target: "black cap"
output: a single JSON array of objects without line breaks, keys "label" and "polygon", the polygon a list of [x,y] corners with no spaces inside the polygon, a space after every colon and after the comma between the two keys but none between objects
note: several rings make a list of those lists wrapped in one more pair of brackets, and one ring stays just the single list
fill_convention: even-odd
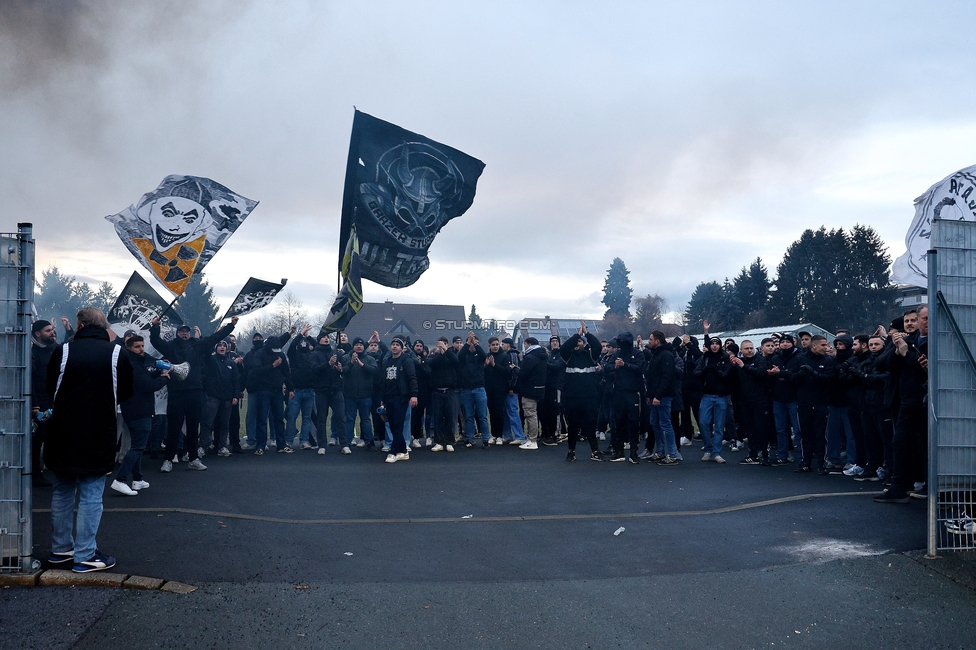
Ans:
[{"label": "black cap", "polygon": [[184,324],[177,328],[177,332],[187,331],[191,331],[191,328],[187,325]]},{"label": "black cap", "polygon": [[38,332],[51,324],[51,322],[46,320],[37,320],[32,324],[31,331],[32,334],[36,334]]}]

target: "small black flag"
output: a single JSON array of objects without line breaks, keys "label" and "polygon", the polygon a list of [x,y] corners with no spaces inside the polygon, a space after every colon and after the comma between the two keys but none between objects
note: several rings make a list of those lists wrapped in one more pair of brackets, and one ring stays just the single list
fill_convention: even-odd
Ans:
[{"label": "small black flag", "polygon": [[288,280],[284,279],[279,283],[268,282],[251,277],[244,286],[222,320],[226,320],[234,316],[242,316],[258,310],[270,304],[276,296],[284,287]]},{"label": "small black flag", "polygon": [[[174,309],[167,310],[168,304],[137,272],[133,272],[130,278],[107,315],[107,319],[110,324],[119,324],[126,325],[125,329],[130,329],[138,331],[148,330],[154,318],[161,317],[161,326],[177,327],[183,324],[183,320]],[[165,312],[165,316],[160,316]]]},{"label": "small black flag", "polygon": [[361,276],[385,286],[400,288],[412,285],[429,266],[428,250],[435,237],[448,221],[463,214],[472,204],[484,163],[462,152],[357,110],[354,117],[344,190],[339,248],[341,269],[352,225],[356,226],[359,240]]}]

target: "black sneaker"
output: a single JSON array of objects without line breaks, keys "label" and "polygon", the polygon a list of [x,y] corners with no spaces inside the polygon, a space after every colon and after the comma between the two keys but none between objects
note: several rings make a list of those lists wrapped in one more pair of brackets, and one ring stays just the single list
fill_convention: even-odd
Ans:
[{"label": "black sneaker", "polygon": [[625,456],[621,454],[619,455],[615,454],[610,457],[610,462],[622,462],[626,460]]},{"label": "black sneaker", "polygon": [[466,440],[463,444],[464,447],[469,449],[474,447],[474,443],[468,440]]},{"label": "black sneaker", "polygon": [[746,456],[743,460],[739,461],[739,465],[759,465],[761,464],[760,460],[752,458],[751,456]]},{"label": "black sneaker", "polygon": [[811,465],[801,464],[793,471],[796,473],[808,473],[813,471]]},{"label": "black sneaker", "polygon": [[640,464],[640,460],[637,454],[633,453],[631,453],[628,457],[628,462],[631,464]]},{"label": "black sneaker", "polygon": [[790,463],[788,460],[784,459],[776,459],[770,462],[770,464],[775,467],[779,467],[789,465]]},{"label": "black sneaker", "polygon": [[591,452],[590,460],[599,462],[603,461],[603,456],[599,450],[595,450]]},{"label": "black sneaker", "polygon": [[113,568],[116,563],[115,558],[104,554],[97,550],[93,557],[83,562],[74,562],[72,570],[75,573],[86,573],[105,570]]},{"label": "black sneaker", "polygon": [[768,458],[764,458],[759,462],[760,466],[767,467],[773,466],[772,465]]},{"label": "black sneaker", "polygon": [[555,439],[547,438],[541,440],[541,443],[546,446],[557,446],[558,443],[557,443]]},{"label": "black sneaker", "polygon": [[48,559],[48,563],[53,566],[64,565],[62,564],[73,563],[73,550],[66,553],[51,553]]},{"label": "black sneaker", "polygon": [[679,461],[673,457],[667,454],[663,459],[656,463],[659,466],[674,466],[678,465]]},{"label": "black sneaker", "polygon": [[573,462],[577,460],[576,458],[576,454],[575,450],[571,450],[567,453],[566,460],[568,462]]},{"label": "black sneaker", "polygon": [[879,503],[908,504],[910,500],[908,493],[901,491],[897,491],[892,488],[890,488],[883,491],[880,495],[876,496],[873,500]]},{"label": "black sneaker", "polygon": [[485,450],[489,449],[490,445],[490,442],[487,440],[483,440],[482,444],[482,448]]}]

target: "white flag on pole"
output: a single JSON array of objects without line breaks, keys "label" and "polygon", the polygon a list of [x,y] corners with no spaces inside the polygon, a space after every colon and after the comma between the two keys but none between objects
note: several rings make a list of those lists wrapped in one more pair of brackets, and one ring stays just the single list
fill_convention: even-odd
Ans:
[{"label": "white flag on pole", "polygon": [[906,236],[906,252],[893,263],[892,282],[899,284],[927,287],[927,252],[930,247],[932,220],[937,219],[963,221],[976,221],[976,164],[954,173],[929,188],[923,195],[915,199],[915,217]]}]

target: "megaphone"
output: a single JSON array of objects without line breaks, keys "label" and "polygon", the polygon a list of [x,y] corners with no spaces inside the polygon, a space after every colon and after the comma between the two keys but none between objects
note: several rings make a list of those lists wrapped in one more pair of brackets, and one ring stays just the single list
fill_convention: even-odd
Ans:
[{"label": "megaphone", "polygon": [[189,362],[185,362],[178,364],[173,364],[164,360],[157,360],[155,363],[157,370],[162,372],[169,371],[172,376],[181,381],[184,381],[187,377],[190,370]]}]

